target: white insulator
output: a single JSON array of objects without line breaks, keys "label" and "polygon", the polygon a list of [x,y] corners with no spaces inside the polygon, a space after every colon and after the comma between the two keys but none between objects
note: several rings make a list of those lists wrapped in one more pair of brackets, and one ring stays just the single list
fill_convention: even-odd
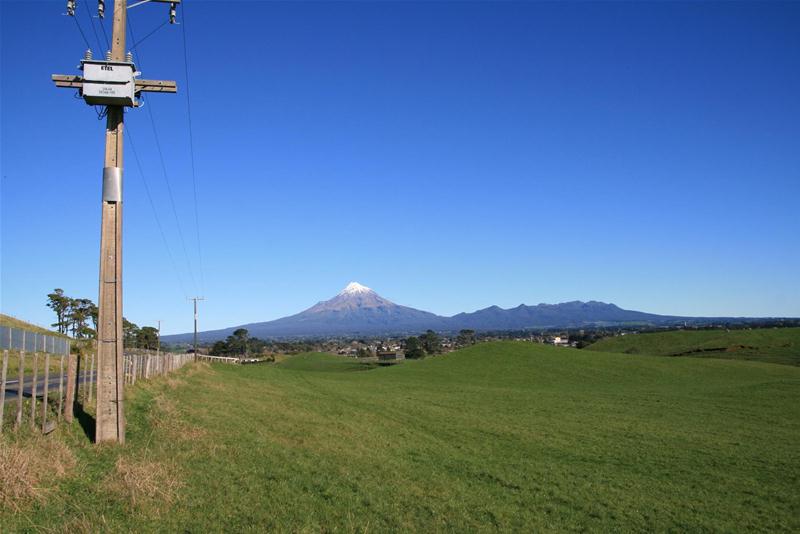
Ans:
[{"label": "white insulator", "polygon": [[132,52],[128,51],[126,54],[126,62],[131,63],[133,62],[133,56]]},{"label": "white insulator", "polygon": [[111,51],[107,51],[106,54],[106,61],[111,61],[112,59],[112,53]]},{"label": "white insulator", "polygon": [[91,59],[92,61],[93,55],[91,49],[87,49],[85,52],[84,56],[84,60],[90,61]]}]

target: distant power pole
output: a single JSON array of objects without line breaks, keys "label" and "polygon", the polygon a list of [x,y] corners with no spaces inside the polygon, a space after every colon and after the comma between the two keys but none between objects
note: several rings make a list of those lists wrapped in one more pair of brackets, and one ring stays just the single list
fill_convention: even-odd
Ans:
[{"label": "distant power pole", "polygon": [[[175,81],[139,80],[130,52],[126,53],[127,0],[114,0],[111,50],[107,52],[104,60],[93,60],[91,49],[87,51],[80,65],[84,76],[64,75],[52,75],[56,87],[77,88],[87,104],[105,106],[106,120],[106,140],[102,187],[101,239],[97,337],[98,370],[97,389],[96,443],[109,442],[125,443],[124,399],[122,277],[122,200],[123,132],[124,107],[137,107],[136,96],[143,92],[177,92]],[[74,0],[67,0],[68,15],[74,16],[76,4]],[[174,23],[174,9],[179,0],[170,2],[170,21]],[[104,1],[98,0],[98,15],[102,18],[104,11]],[[149,0],[161,3],[166,0]]]},{"label": "distant power pole", "polygon": [[197,302],[204,300],[204,297],[193,297],[188,300],[193,300],[194,304],[194,337],[193,344],[194,356],[194,360],[197,361],[198,347],[197,329],[198,315],[198,311]]}]

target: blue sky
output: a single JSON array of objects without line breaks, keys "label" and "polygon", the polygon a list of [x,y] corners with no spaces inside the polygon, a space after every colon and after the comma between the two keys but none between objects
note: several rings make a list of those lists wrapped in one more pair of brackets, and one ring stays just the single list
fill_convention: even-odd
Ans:
[{"label": "blue sky", "polygon": [[[177,79],[181,94],[149,96],[146,109],[130,110],[125,118],[145,176],[141,176],[128,142],[125,157],[124,315],[142,325],[162,319],[165,334],[190,331],[193,318],[187,296],[202,294],[202,330],[276,318],[302,310],[356,280],[400,303],[446,315],[488,306],[595,299],[649,312],[694,315],[800,316],[800,3],[258,2],[185,1],[203,276],[196,238],[181,28],[167,25],[141,44],[134,55],[145,78]],[[5,312],[42,324],[51,322],[44,295],[57,286],[71,295],[96,299],[103,130],[92,109],[49,82],[50,73],[74,73],[86,46],[61,2],[2,2],[2,162],[0,307]],[[153,3],[128,12],[138,39],[166,20],[167,6]],[[176,208],[173,214],[148,112],[152,111]],[[99,48],[84,10],[95,2],[79,1],[77,17],[97,56]],[[161,239],[153,207],[167,239]]]}]

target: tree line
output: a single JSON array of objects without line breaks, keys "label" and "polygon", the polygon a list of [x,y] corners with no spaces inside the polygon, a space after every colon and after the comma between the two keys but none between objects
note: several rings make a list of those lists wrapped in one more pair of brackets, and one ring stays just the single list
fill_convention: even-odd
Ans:
[{"label": "tree line", "polygon": [[260,354],[269,344],[265,341],[254,337],[250,337],[247,329],[240,328],[236,330],[224,340],[218,341],[213,344],[210,350],[210,355],[221,356],[245,356],[249,354]]},{"label": "tree line", "polygon": [[[95,339],[99,312],[97,305],[92,300],[85,298],[74,298],[67,296],[61,288],[57,288],[47,295],[47,307],[51,308],[56,316],[56,322],[51,325],[61,334],[67,334],[77,339]],[[150,326],[140,327],[123,317],[123,336],[124,346],[132,348],[141,348],[155,350],[159,344],[158,328]]]}]

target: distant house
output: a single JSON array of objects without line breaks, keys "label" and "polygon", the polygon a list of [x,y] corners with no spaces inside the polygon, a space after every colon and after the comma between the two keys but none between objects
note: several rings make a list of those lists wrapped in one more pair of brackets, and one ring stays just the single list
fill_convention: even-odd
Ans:
[{"label": "distant house", "polygon": [[569,339],[569,337],[565,335],[566,336],[557,336],[553,337],[552,342],[553,346],[567,346],[570,344]]}]

